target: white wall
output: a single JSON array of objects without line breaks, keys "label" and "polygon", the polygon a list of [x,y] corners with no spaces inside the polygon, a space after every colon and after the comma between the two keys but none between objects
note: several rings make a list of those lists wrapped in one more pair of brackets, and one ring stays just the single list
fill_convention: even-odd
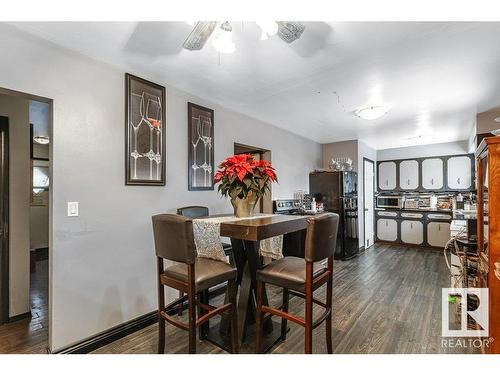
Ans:
[{"label": "white wall", "polygon": [[0,95],[0,115],[9,117],[9,223],[9,316],[11,317],[28,312],[30,308],[29,301],[29,281],[30,273],[29,262],[30,230],[29,214],[30,196],[30,156],[29,141],[30,137],[29,116],[29,107],[28,100],[13,96]]},{"label": "white wall", "polygon": [[469,152],[469,144],[467,140],[461,141],[443,143],[423,145],[398,148],[394,148],[381,150],[377,150],[377,161],[388,160],[392,160],[410,158],[415,158],[433,156],[439,156],[459,154],[464,154]]},{"label": "white wall", "polygon": [[[52,158],[52,206],[53,240],[51,244],[51,349],[56,350],[156,309],[155,264],[150,216],[162,212],[174,212],[176,207],[192,204],[207,205],[213,213],[230,212],[231,206],[227,200],[219,197],[216,192],[187,192],[187,100],[215,109],[215,158],[218,162],[233,152],[233,141],[272,150],[272,158],[281,182],[273,187],[274,198],[292,197],[295,190],[308,188],[308,171],[321,166],[321,146],[270,125],[222,108],[167,86],[167,187],[124,186],[124,72],[61,49],[4,25],[0,25],[0,49],[10,52],[0,59],[0,86],[54,99]],[[66,218],[67,201],[80,201],[80,217]]]}]

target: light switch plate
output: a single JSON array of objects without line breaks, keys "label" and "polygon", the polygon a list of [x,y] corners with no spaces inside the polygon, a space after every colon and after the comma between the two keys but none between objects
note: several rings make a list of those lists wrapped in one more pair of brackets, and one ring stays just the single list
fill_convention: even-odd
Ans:
[{"label": "light switch plate", "polygon": [[79,203],[77,202],[68,202],[67,205],[67,212],[68,210],[67,216],[70,217],[75,217],[79,216]]}]

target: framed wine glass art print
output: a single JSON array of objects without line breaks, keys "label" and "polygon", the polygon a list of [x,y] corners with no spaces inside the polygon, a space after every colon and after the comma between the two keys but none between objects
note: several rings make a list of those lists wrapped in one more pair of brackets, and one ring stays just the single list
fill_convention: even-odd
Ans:
[{"label": "framed wine glass art print", "polygon": [[125,106],[126,110],[125,119],[125,167],[126,185],[166,185],[166,91],[164,87],[127,73],[125,77],[125,87],[126,95]]},{"label": "framed wine glass art print", "polygon": [[203,190],[214,190],[214,111],[208,108],[192,103],[188,103],[188,190],[192,191]]}]

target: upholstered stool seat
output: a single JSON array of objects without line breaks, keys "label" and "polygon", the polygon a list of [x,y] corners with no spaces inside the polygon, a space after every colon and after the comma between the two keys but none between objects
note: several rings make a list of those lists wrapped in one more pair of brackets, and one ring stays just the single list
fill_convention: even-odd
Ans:
[{"label": "upholstered stool seat", "polygon": [[[229,280],[234,280],[237,275],[237,270],[230,265],[220,261],[197,257],[194,264],[195,278],[195,290],[197,293],[222,283]],[[163,275],[182,282],[187,283],[188,281],[188,267],[184,264],[180,263],[166,268]]]},{"label": "upholstered stool seat", "polygon": [[[289,289],[305,292],[306,276],[306,263],[305,259],[291,256],[274,261],[262,269],[257,272],[257,280],[265,283],[269,283],[278,286]],[[313,270],[313,278],[315,278],[327,271],[327,267],[319,262],[315,262]]]}]

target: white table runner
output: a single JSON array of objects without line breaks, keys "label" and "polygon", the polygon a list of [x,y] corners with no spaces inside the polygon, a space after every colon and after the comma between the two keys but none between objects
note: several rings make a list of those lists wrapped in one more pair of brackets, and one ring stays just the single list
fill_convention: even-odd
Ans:
[{"label": "white table runner", "polygon": [[[275,216],[277,215],[259,215],[259,216],[244,218],[238,218],[234,216],[213,217],[193,219],[193,228],[195,244],[198,256],[222,261],[228,263],[226,256],[223,249],[220,237],[220,224],[224,222],[243,220],[248,220]],[[283,235],[278,236],[265,239],[260,242],[260,252],[261,256],[270,257],[274,259],[279,259],[283,257],[282,251],[283,245]]]}]

